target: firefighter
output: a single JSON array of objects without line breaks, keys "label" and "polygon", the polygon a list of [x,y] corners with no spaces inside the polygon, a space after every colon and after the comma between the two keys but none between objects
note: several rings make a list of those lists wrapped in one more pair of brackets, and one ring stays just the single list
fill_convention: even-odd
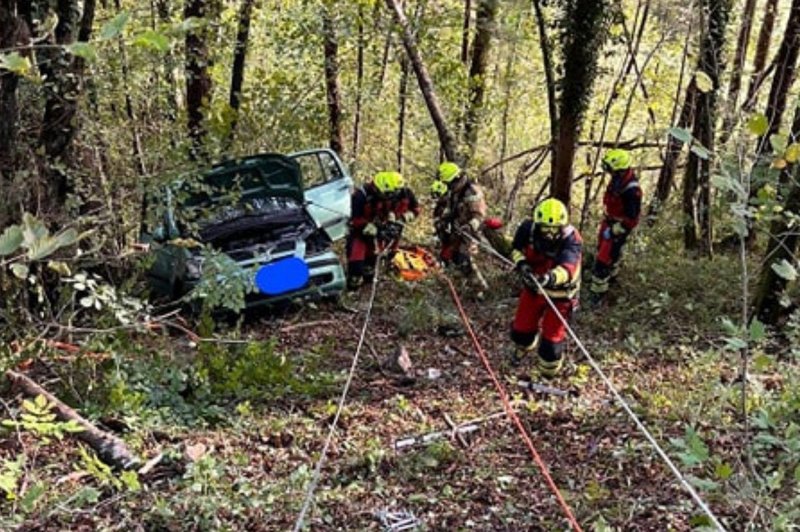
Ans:
[{"label": "firefighter", "polygon": [[608,150],[602,161],[603,169],[612,176],[606,189],[603,200],[604,208],[604,217],[598,232],[598,247],[593,269],[592,282],[590,288],[590,301],[596,305],[603,300],[609,289],[609,282],[617,276],[623,247],[628,237],[639,222],[642,198],[642,193],[639,183],[631,166],[631,156],[628,151],[619,149]]},{"label": "firefighter", "polygon": [[553,310],[539,291],[537,281],[555,305],[560,315],[568,322],[576,305],[580,286],[582,251],[582,239],[577,229],[568,223],[567,207],[559,200],[550,197],[533,208],[532,218],[524,221],[517,230],[513,242],[512,258],[523,284],[511,332],[511,338],[516,346],[512,362],[517,365],[527,353],[538,346],[537,369],[544,378],[552,378],[560,371],[566,336],[566,327]]},{"label": "firefighter", "polygon": [[348,265],[348,287],[354,290],[373,278],[378,254],[388,246],[396,249],[405,224],[414,220],[420,214],[420,207],[412,190],[405,186],[403,176],[397,172],[386,171],[377,173],[372,180],[354,192],[351,198],[351,216],[346,246]]},{"label": "firefighter", "polygon": [[443,162],[438,169],[438,180],[447,187],[447,191],[437,204],[434,214],[434,223],[440,242],[440,259],[446,265],[453,265],[461,271],[475,288],[475,295],[480,299],[487,288],[487,283],[473,261],[478,249],[475,240],[480,239],[481,229],[487,209],[482,188],[464,174],[458,165],[452,162]]}]

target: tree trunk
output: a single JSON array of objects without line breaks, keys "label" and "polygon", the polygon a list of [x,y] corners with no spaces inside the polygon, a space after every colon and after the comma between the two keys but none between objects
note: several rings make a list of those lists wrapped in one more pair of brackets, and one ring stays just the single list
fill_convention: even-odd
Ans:
[{"label": "tree trunk", "polygon": [[746,0],[741,22],[728,90],[726,111],[720,137],[720,144],[724,144],[729,137],[734,125],[743,71],[751,34],[754,12],[756,4],[756,0]]},{"label": "tree trunk", "polygon": [[404,168],[404,143],[405,123],[407,104],[408,89],[409,63],[406,56],[401,59],[401,76],[399,86],[398,119],[397,147],[396,151],[397,167],[399,172],[403,174]]},{"label": "tree trunk", "polygon": [[[78,130],[77,112],[85,63],[82,58],[70,55],[65,49],[51,49],[47,58],[39,63],[45,78],[44,91],[46,95],[45,109],[39,142],[43,148],[47,165],[45,172],[48,182],[45,188],[45,197],[42,202],[45,211],[54,214],[63,212],[63,208],[70,186],[67,174],[62,170],[63,160]],[[59,19],[55,31],[55,43],[61,45],[69,45],[77,40],[86,41],[90,38],[94,16],[95,0],[84,1],[82,13],[78,4],[73,0],[59,0],[57,12]]]},{"label": "tree trunk", "polygon": [[248,47],[251,16],[254,3],[254,0],[243,0],[240,10],[232,70],[230,91],[229,98],[229,106],[233,112],[233,116],[228,134],[228,138],[226,142],[228,149],[232,142],[235,134],[235,130],[238,122],[238,117],[241,101],[241,93],[244,81],[245,65]]},{"label": "tree trunk", "polygon": [[[19,83],[19,76],[9,71],[1,71],[0,76],[0,118],[0,151],[0,191],[4,191],[4,187],[12,180],[15,169],[16,153],[16,144],[18,129],[19,112],[17,96],[17,91]],[[26,22],[22,18],[17,16],[17,6],[15,0],[1,0],[0,5],[0,49],[9,49],[21,45],[29,44],[29,33]],[[0,211],[0,227],[4,226],[8,213]]]},{"label": "tree trunk", "polygon": [[[787,217],[780,217],[773,222],[770,229],[771,236],[766,254],[767,260],[762,268],[759,282],[754,301],[755,313],[761,321],[768,324],[777,325],[781,317],[787,313],[787,309],[780,304],[781,297],[788,281],[776,273],[772,267],[786,261],[795,266],[798,264],[797,257],[800,235],[795,224],[790,225],[791,219]],[[783,212],[790,213],[800,213],[800,165],[795,164],[793,173]]]},{"label": "tree trunk", "polygon": [[324,43],[324,65],[327,96],[330,142],[330,148],[343,157],[344,145],[342,122],[342,107],[339,83],[338,50],[338,43],[335,25],[333,18],[334,14],[335,0],[326,4],[322,12]]},{"label": "tree trunk", "polygon": [[551,185],[551,195],[563,201],[566,205],[570,204],[573,175],[573,163],[584,114],[587,108],[597,70],[597,60],[606,34],[605,25],[609,4],[603,0],[577,0],[567,11],[563,30],[564,74],[561,83],[562,89],[559,108],[559,130],[555,158],[555,171]]},{"label": "tree trunk", "polygon": [[358,16],[357,39],[357,50],[356,97],[354,114],[353,133],[352,156],[352,169],[354,174],[358,165],[358,159],[361,141],[361,122],[363,91],[364,69],[364,52],[366,44],[364,28],[364,17],[363,6],[359,3]]},{"label": "tree trunk", "polygon": [[546,30],[547,26],[547,22],[544,17],[541,4],[541,0],[533,0],[533,5],[535,10],[539,40],[545,78],[547,96],[550,131],[551,176],[551,183],[555,175],[555,150],[556,140],[558,136],[558,114],[556,92],[556,86],[554,68],[552,57],[552,46]]},{"label": "tree trunk", "polygon": [[[210,105],[212,82],[209,71],[210,56],[207,42],[208,32],[203,28],[196,28],[187,31],[185,39],[186,53],[186,97],[188,133],[191,140],[190,159],[197,161],[205,161],[208,156],[205,147],[206,128],[204,121],[204,110]],[[210,14],[209,4],[208,0],[186,0],[184,11],[185,20],[191,17],[204,18]]]},{"label": "tree trunk", "polygon": [[444,113],[437,97],[432,80],[419,52],[415,39],[404,12],[396,0],[386,0],[386,5],[393,13],[396,21],[400,27],[404,46],[416,75],[419,86],[438,134],[441,148],[448,160],[455,161],[457,157],[457,146],[455,138],[445,119]]},{"label": "tree trunk", "polygon": [[[655,192],[649,208],[649,217],[656,217],[669,198],[674,184],[674,177],[679,157],[683,146],[683,142],[670,134],[668,141]],[[692,79],[687,87],[680,115],[676,127],[685,129],[694,122],[696,96],[697,92],[694,79]]]},{"label": "tree trunk", "polygon": [[[503,110],[501,121],[501,142],[500,161],[505,160],[508,149],[508,132],[511,109],[512,92],[514,85],[514,78],[513,74],[517,51],[517,40],[512,40],[510,44],[510,49],[508,54],[504,78]],[[500,196],[506,196],[508,191],[505,187],[507,182],[505,171],[505,165],[501,165],[499,170],[500,174]],[[519,33],[523,18],[519,16],[515,29],[515,34]]]},{"label": "tree trunk", "polygon": [[783,39],[774,60],[776,67],[765,113],[769,124],[768,132],[759,139],[756,151],[757,157],[764,153],[771,153],[769,138],[779,130],[786,107],[787,97],[795,78],[798,55],[800,51],[800,0],[793,0]]},{"label": "tree trunk", "polygon": [[469,47],[469,37],[471,21],[471,17],[472,5],[471,0],[465,0],[464,4],[464,8],[462,32],[462,39],[460,57],[462,63],[466,65],[469,59],[468,53]]},{"label": "tree trunk", "polygon": [[[714,127],[716,120],[717,94],[719,90],[721,74],[723,67],[723,51],[725,44],[725,36],[732,0],[704,0],[703,7],[708,22],[701,44],[698,70],[706,73],[712,81],[712,89],[706,92],[697,90],[693,132],[693,136],[710,151],[714,152]],[[684,184],[684,213],[686,218],[684,229],[684,241],[687,251],[698,251],[709,258],[713,251],[712,243],[713,233],[711,213],[711,193],[710,186],[711,164],[710,158],[699,157],[693,150],[689,155]],[[700,236],[698,240],[695,222],[700,225]],[[695,195],[697,195],[697,202],[695,208]]]},{"label": "tree trunk", "polygon": [[[177,121],[177,114],[180,107],[180,92],[175,74],[176,66],[176,61],[173,53],[171,50],[165,53],[164,66],[165,76],[169,90],[167,94],[167,102],[165,114],[169,122],[174,123]],[[156,0],[156,10],[159,18],[162,23],[167,24],[171,24],[170,8],[168,0]],[[175,137],[170,135],[170,144],[174,149],[177,144]]]},{"label": "tree trunk", "polygon": [[20,389],[29,396],[34,398],[40,396],[44,397],[52,407],[54,414],[61,420],[67,422],[71,421],[78,424],[82,430],[74,435],[90,445],[97,453],[101,460],[115,467],[123,469],[130,469],[140,465],[140,460],[128,448],[124,441],[116,436],[100,430],[77,412],[25,375],[12,370],[7,370],[4,375],[12,385]]},{"label": "tree trunk", "polygon": [[493,36],[496,30],[496,22],[499,0],[480,0],[478,7],[476,21],[476,33],[472,49],[472,60],[469,75],[469,104],[466,115],[465,124],[465,141],[467,153],[467,161],[471,160],[474,155],[478,139],[478,132],[484,97],[486,89],[486,75]]},{"label": "tree trunk", "polygon": [[756,103],[758,90],[762,83],[773,31],[777,13],[777,0],[767,0],[766,3],[764,16],[758,38],[753,66],[753,71],[743,109],[744,112],[749,112],[754,108]]}]

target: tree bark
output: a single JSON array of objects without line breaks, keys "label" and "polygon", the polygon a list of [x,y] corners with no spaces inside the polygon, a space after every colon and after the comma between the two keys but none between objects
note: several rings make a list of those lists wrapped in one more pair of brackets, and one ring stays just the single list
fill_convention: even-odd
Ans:
[{"label": "tree bark", "polygon": [[551,183],[555,175],[555,153],[556,140],[558,136],[558,124],[559,120],[558,113],[556,93],[556,86],[554,68],[552,57],[552,46],[546,30],[547,24],[542,9],[541,0],[533,0],[533,4],[535,11],[541,53],[545,78],[550,128],[550,132],[551,176]]},{"label": "tree bark", "polygon": [[730,136],[735,120],[735,116],[738,105],[738,100],[741,86],[742,74],[749,45],[754,13],[756,4],[756,0],[746,0],[739,31],[736,50],[734,58],[728,90],[726,111],[720,136],[720,144],[724,144]]},{"label": "tree bark", "polygon": [[405,123],[407,104],[409,69],[409,63],[406,56],[401,59],[401,76],[399,85],[398,106],[398,126],[396,156],[398,171],[402,174],[404,170],[404,149]]},{"label": "tree bark", "polygon": [[[190,158],[196,161],[203,161],[207,159],[208,155],[205,148],[206,127],[204,121],[204,110],[209,106],[211,98],[212,81],[209,71],[210,56],[207,42],[208,32],[203,28],[197,28],[187,31],[185,39],[186,53],[186,97],[188,133],[191,141]],[[210,14],[209,4],[208,0],[186,0],[184,11],[184,18],[204,18]]]},{"label": "tree bark", "polygon": [[458,155],[456,140],[446,120],[434,88],[433,82],[419,52],[415,39],[405,15],[397,0],[386,0],[386,5],[393,12],[396,22],[400,25],[403,43],[416,75],[419,86],[438,134],[441,148],[448,160],[455,161]]},{"label": "tree bark", "polygon": [[566,205],[570,204],[573,173],[573,163],[583,119],[591,94],[593,83],[596,77],[598,56],[606,34],[605,21],[607,17],[608,3],[602,0],[576,0],[565,15],[565,29],[562,33],[564,56],[564,75],[561,82],[562,88],[559,109],[559,128],[555,159],[555,171],[551,185],[551,195],[563,201]]},{"label": "tree bark", "polygon": [[229,105],[233,113],[233,115],[226,143],[229,148],[234,137],[241,103],[241,94],[244,81],[245,66],[248,47],[251,18],[254,0],[243,0],[240,8],[237,32],[232,69],[230,93],[229,94]]},{"label": "tree bark", "polygon": [[132,469],[141,462],[128,448],[124,441],[114,435],[102,431],[83,417],[80,414],[26,376],[15,371],[7,370],[4,375],[15,386],[31,397],[43,396],[53,407],[53,411],[61,421],[76,421],[84,430],[75,434],[77,438],[81,439],[93,448],[104,462],[123,469]]},{"label": "tree bark", "polygon": [[472,60],[469,75],[469,104],[467,110],[465,122],[465,138],[467,162],[474,156],[478,139],[479,126],[486,88],[486,75],[492,43],[493,36],[496,30],[496,18],[499,4],[499,0],[480,0],[477,11],[476,24],[476,33],[472,48]]},{"label": "tree bark", "polygon": [[[781,317],[789,311],[780,304],[781,297],[787,285],[788,281],[776,273],[771,267],[785,261],[797,266],[797,257],[800,238],[796,225],[790,225],[790,217],[781,217],[772,223],[770,229],[771,236],[766,253],[767,260],[762,268],[759,282],[754,301],[755,313],[761,321],[768,324],[777,325]],[[800,165],[795,164],[790,186],[784,206],[784,213],[800,213]]]},{"label": "tree bark", "polygon": [[[16,145],[18,129],[19,113],[17,94],[19,82],[19,75],[9,71],[1,71],[0,76],[0,118],[0,151],[0,190],[12,180],[15,169],[16,153]],[[16,0],[1,0],[0,5],[0,49],[7,49],[22,45],[28,45],[30,36],[26,21],[16,13],[18,9]],[[1,212],[0,217],[0,222],[4,221],[6,212]]]},{"label": "tree bark", "polygon": [[756,103],[756,98],[758,90],[762,83],[773,31],[777,13],[777,0],[766,0],[764,16],[759,33],[753,65],[753,71],[748,89],[743,111],[748,112],[752,110]]},{"label": "tree bark", "polygon": [[344,145],[342,119],[342,107],[339,83],[338,48],[338,41],[336,33],[335,23],[333,19],[334,13],[335,0],[326,4],[322,12],[324,43],[324,65],[327,96],[330,142],[330,148],[343,157]]},{"label": "tree bark", "polygon": [[765,114],[768,120],[769,126],[768,131],[759,139],[756,151],[756,156],[771,152],[769,138],[779,130],[782,121],[782,117],[785,111],[788,93],[795,79],[798,56],[800,49],[800,0],[793,0],[783,39],[774,60],[776,66]]},{"label": "tree bark", "polygon": [[[674,177],[680,155],[683,145],[682,141],[670,135],[667,146],[665,150],[663,163],[659,175],[655,192],[649,208],[649,217],[656,217],[669,198],[674,184]],[[694,79],[692,79],[687,88],[680,114],[676,127],[685,129],[693,123],[696,97],[697,92]]]},{"label": "tree bark", "polygon": [[[706,148],[713,153],[714,147],[714,126],[716,122],[717,98],[723,66],[723,51],[725,44],[725,36],[732,0],[703,0],[703,6],[708,23],[701,44],[698,70],[706,73],[712,81],[712,89],[706,92],[696,91],[696,110],[694,118],[693,136]],[[685,219],[684,232],[684,244],[687,251],[698,251],[709,258],[713,251],[712,241],[713,231],[711,214],[711,193],[710,189],[711,159],[699,157],[693,150],[689,155],[689,160],[685,174],[683,202]],[[699,224],[700,238],[698,238],[695,220]],[[697,198],[695,205],[695,194]]]},{"label": "tree bark", "polygon": [[[356,96],[353,127],[352,164],[354,174],[358,164],[358,159],[361,141],[361,122],[363,91],[364,69],[364,53],[366,45],[364,26],[364,17],[363,6],[359,3],[358,16],[357,38],[356,81]],[[379,4],[375,4],[377,9]]]},{"label": "tree bark", "polygon": [[469,59],[468,53],[469,49],[469,37],[471,22],[471,17],[472,5],[471,0],[465,0],[464,4],[464,8],[462,32],[462,38],[460,56],[461,62],[466,65]]},{"label": "tree bark", "polygon": [[[63,206],[70,188],[68,175],[59,168],[78,130],[77,112],[82,86],[83,71],[85,64],[83,58],[71,56],[65,49],[53,49],[48,55],[48,60],[40,61],[40,68],[51,60],[43,70],[46,79],[45,88],[46,97],[45,108],[40,137],[40,143],[43,148],[47,165],[45,172],[48,181],[45,192],[46,196],[42,202],[45,212],[56,214],[63,212]],[[57,11],[59,18],[55,31],[55,43],[61,45],[69,45],[77,40],[86,41],[90,38],[95,8],[95,0],[84,1],[82,13],[75,0],[59,0]]]}]

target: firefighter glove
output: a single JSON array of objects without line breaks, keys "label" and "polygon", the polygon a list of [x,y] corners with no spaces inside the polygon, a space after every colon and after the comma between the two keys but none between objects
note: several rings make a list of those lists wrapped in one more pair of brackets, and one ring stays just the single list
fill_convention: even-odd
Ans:
[{"label": "firefighter glove", "polygon": [[406,211],[403,215],[403,220],[407,223],[409,223],[415,219],[415,214],[411,211]]},{"label": "firefighter glove", "polygon": [[477,218],[472,218],[469,222],[468,226],[471,231],[475,234],[479,232],[481,224],[481,220]]},{"label": "firefighter glove", "polygon": [[388,222],[381,227],[380,232],[380,238],[387,241],[396,240],[400,238],[403,229],[403,225],[399,223],[395,222]]},{"label": "firefighter glove", "polygon": [[378,234],[378,230],[377,226],[372,223],[368,223],[363,229],[362,231],[363,235],[369,237],[373,237],[377,235]]},{"label": "firefighter glove", "polygon": [[387,221],[390,222],[395,222],[397,219],[396,214],[393,212],[389,212],[387,216]]},{"label": "firefighter glove", "polygon": [[529,264],[525,261],[521,261],[517,263],[516,268],[520,276],[522,283],[529,289],[535,292],[539,290],[538,289],[535,279],[535,277]]},{"label": "firefighter glove", "polygon": [[555,284],[555,276],[550,272],[549,272],[537,277],[537,280],[540,285],[545,288],[552,288]]}]

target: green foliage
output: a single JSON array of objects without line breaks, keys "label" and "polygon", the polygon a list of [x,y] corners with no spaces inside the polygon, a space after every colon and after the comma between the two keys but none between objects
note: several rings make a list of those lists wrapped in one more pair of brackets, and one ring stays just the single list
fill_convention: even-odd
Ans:
[{"label": "green foliage", "polygon": [[255,290],[254,279],[255,275],[253,269],[245,269],[238,265],[229,255],[210,248],[204,248],[201,255],[202,273],[198,283],[189,295],[189,299],[201,301],[204,309],[209,310],[218,308],[238,312],[245,308],[245,296]]},{"label": "green foliage", "polygon": [[17,484],[23,472],[23,468],[26,461],[25,454],[21,454],[14,460],[3,460],[0,469],[0,489],[5,495],[6,500],[13,500],[17,498]]},{"label": "green foliage", "polygon": [[242,399],[261,400],[290,394],[294,395],[299,394],[314,397],[327,394],[333,382],[332,376],[315,372],[315,355],[309,354],[302,360],[304,364],[302,372],[295,362],[296,358],[290,359],[276,352],[276,340],[261,342],[252,342],[242,346],[229,347],[212,344],[205,344],[200,347],[200,363],[197,371],[208,384],[212,393],[217,396],[232,396]]},{"label": "green foliage", "polygon": [[73,419],[66,422],[58,421],[56,414],[51,412],[54,406],[43,396],[39,395],[33,401],[24,400],[22,406],[23,412],[20,416],[20,420],[2,420],[2,426],[8,428],[30,432],[37,436],[45,444],[50,443],[52,437],[60,440],[67,434],[81,432],[85,429]]},{"label": "green foliage", "polygon": [[21,56],[17,51],[5,54],[0,54],[0,70],[5,70],[23,76],[29,73],[32,66],[30,60],[26,57]]},{"label": "green foliage", "polygon": [[108,40],[113,39],[121,35],[123,30],[130,18],[130,13],[127,11],[123,11],[104,24],[100,32],[99,36],[101,40]]},{"label": "green foliage", "polygon": [[80,464],[77,471],[83,471],[89,474],[100,487],[109,487],[118,491],[123,489],[132,492],[137,492],[142,489],[136,471],[123,471],[117,476],[110,467],[98,458],[94,452],[81,445],[79,446]]}]

